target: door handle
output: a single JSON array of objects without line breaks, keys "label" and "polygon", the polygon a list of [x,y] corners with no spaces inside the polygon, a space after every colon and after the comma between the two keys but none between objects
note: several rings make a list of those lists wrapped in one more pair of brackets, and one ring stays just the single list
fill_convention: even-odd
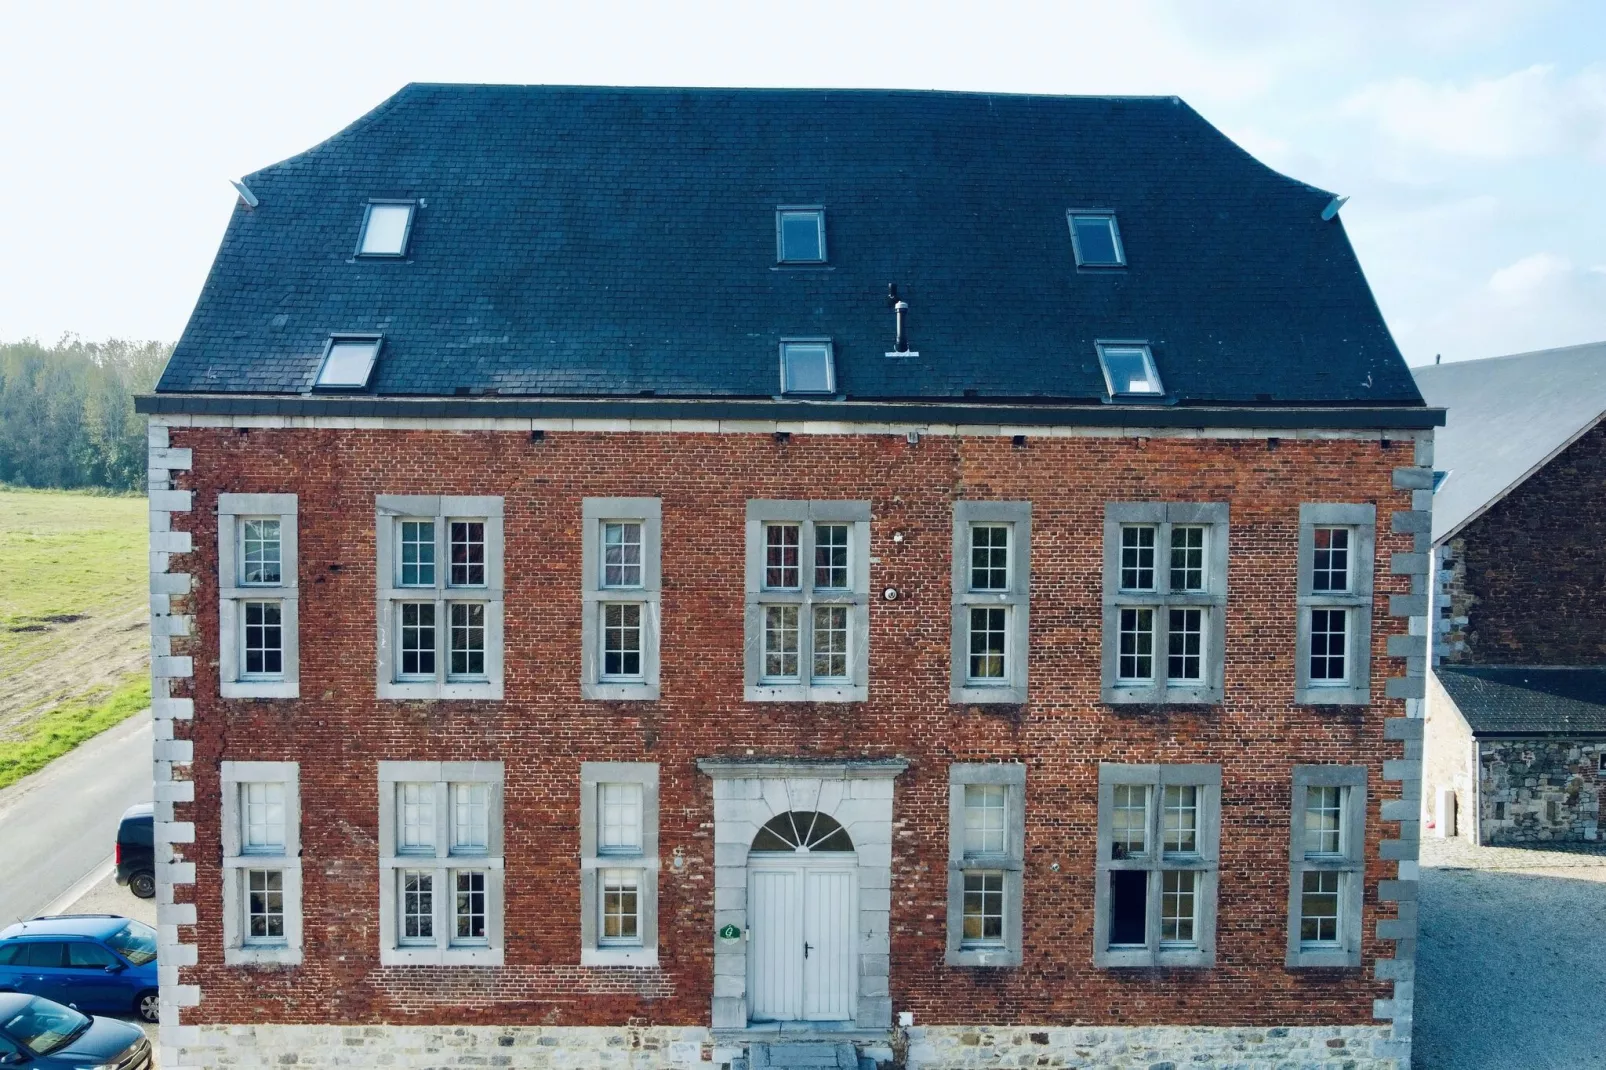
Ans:
[{"label": "door handle", "polygon": [[805,941],[804,948],[804,954],[806,959],[808,958],[810,950],[812,949],[812,945],[806,942]]}]

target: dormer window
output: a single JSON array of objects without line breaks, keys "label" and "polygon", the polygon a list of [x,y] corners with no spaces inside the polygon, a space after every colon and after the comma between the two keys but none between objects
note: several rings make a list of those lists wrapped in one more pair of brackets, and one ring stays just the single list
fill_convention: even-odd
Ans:
[{"label": "dormer window", "polygon": [[786,394],[829,394],[835,391],[833,350],[831,340],[825,339],[783,341],[780,347],[782,392]]},{"label": "dormer window", "polygon": [[365,389],[372,373],[382,340],[379,335],[335,335],[327,343],[322,363],[314,384],[316,389],[341,390]]},{"label": "dormer window", "polygon": [[368,203],[358,244],[357,255],[367,257],[402,257],[405,253],[414,207],[413,201],[397,202],[376,201]]},{"label": "dormer window", "polygon": [[1109,394],[1112,398],[1129,398],[1158,397],[1164,393],[1149,345],[1135,343],[1100,343],[1097,347]]},{"label": "dormer window", "polygon": [[777,258],[779,263],[825,263],[827,259],[825,239],[824,209],[817,207],[781,207],[776,212],[777,241],[778,245]]},{"label": "dormer window", "polygon": [[1109,212],[1089,212],[1071,211],[1068,216],[1076,262],[1078,267],[1113,267],[1125,265],[1124,250],[1121,243],[1115,216]]}]

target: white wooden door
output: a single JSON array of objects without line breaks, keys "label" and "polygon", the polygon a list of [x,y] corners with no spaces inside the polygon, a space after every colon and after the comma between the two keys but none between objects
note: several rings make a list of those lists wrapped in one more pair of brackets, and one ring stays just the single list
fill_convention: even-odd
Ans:
[{"label": "white wooden door", "polygon": [[751,868],[748,878],[749,973],[748,982],[749,1017],[762,1021],[791,1021],[801,1018],[803,946],[801,869]]},{"label": "white wooden door", "polygon": [[748,879],[748,987],[749,1017],[756,1021],[843,1021],[855,1018],[857,964],[856,942],[857,870],[839,860],[828,858],[750,864]]},{"label": "white wooden door", "polygon": [[805,885],[803,934],[805,956],[803,966],[804,1018],[816,1021],[841,1021],[853,1018],[857,966],[854,915],[857,874],[855,870],[811,868],[804,872]]}]

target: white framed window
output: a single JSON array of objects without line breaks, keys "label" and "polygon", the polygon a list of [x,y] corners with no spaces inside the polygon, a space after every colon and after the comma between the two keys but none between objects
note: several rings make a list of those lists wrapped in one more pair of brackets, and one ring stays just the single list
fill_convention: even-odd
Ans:
[{"label": "white framed window", "polygon": [[1121,242],[1115,214],[1109,211],[1072,209],[1067,214],[1077,267],[1120,267],[1125,265],[1124,249]]},{"label": "white framed window", "polygon": [[1316,705],[1366,705],[1370,703],[1370,651],[1376,511],[1372,504],[1306,504],[1300,506],[1297,597],[1298,601],[1295,702]]},{"label": "white framed window", "polygon": [[376,502],[378,621],[378,696],[385,699],[501,699],[503,691],[503,500],[498,497],[464,497],[379,495]]},{"label": "white framed window", "polygon": [[378,767],[380,847],[380,957],[382,965],[501,965],[503,961],[503,764],[499,762],[381,762]]},{"label": "white framed window", "polygon": [[1228,549],[1228,506],[1223,503],[1108,503],[1105,512],[1104,579],[1103,701],[1107,703],[1220,703],[1223,691]]},{"label": "white framed window", "polygon": [[1214,765],[1128,765],[1100,763],[1098,853],[1095,893],[1095,965],[1106,967],[1139,966],[1214,966],[1217,874],[1219,865],[1220,766]]},{"label": "white framed window", "polygon": [[586,498],[582,504],[584,543],[582,549],[582,698],[593,700],[653,700],[659,697],[659,639],[661,623],[661,501],[657,498]]},{"label": "white framed window", "polygon": [[1365,872],[1366,768],[1361,766],[1301,765],[1293,767],[1288,915],[1287,967],[1360,967]]},{"label": "white framed window", "polygon": [[218,495],[219,599],[219,687],[223,698],[299,698],[299,616],[297,498],[292,494],[223,494]]},{"label": "white framed window", "polygon": [[835,390],[834,356],[832,340],[825,338],[807,339],[783,339],[780,344],[781,393],[786,394],[832,394]]},{"label": "white framed window", "polygon": [[753,501],[747,507],[745,696],[750,701],[863,701],[868,697],[869,503],[863,502]]},{"label": "white framed window", "polygon": [[946,961],[949,966],[1014,967],[1022,961],[1025,766],[1019,763],[982,764],[954,763],[949,766],[950,800],[950,834]]},{"label": "white framed window", "polygon": [[369,202],[365,209],[356,252],[358,257],[403,257],[406,253],[416,202],[397,200],[375,200]]},{"label": "white framed window", "polygon": [[951,581],[952,589],[952,651],[950,701],[956,703],[1020,703],[1026,701],[1029,616],[1031,503],[960,501],[954,504]]},{"label": "white framed window", "polygon": [[783,206],[776,209],[777,262],[783,264],[818,264],[827,262],[825,232],[825,209],[818,206]]},{"label": "white framed window", "polygon": [[659,769],[656,763],[586,763],[581,766],[581,964],[588,966],[635,966],[658,964],[658,799]]},{"label": "white framed window", "polygon": [[313,385],[315,390],[361,390],[368,385],[384,338],[377,334],[336,334],[329,337]]},{"label": "white framed window", "polygon": [[1150,346],[1145,343],[1111,343],[1099,342],[1096,347],[1110,398],[1129,400],[1160,397],[1165,393]]},{"label": "white framed window", "polygon": [[302,960],[302,926],[299,767],[296,762],[226,761],[221,763],[223,896],[224,900],[224,962],[229,965],[258,964],[299,964]]}]

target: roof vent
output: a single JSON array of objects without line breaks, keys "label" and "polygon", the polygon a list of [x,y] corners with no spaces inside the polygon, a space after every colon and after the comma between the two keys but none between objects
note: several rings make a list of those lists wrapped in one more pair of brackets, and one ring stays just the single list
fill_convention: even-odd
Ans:
[{"label": "roof vent", "polygon": [[909,305],[899,297],[897,284],[889,284],[887,300],[895,315],[895,338],[894,349],[886,353],[887,357],[902,358],[914,358],[919,356],[918,352],[910,349],[908,343],[906,321]]}]

